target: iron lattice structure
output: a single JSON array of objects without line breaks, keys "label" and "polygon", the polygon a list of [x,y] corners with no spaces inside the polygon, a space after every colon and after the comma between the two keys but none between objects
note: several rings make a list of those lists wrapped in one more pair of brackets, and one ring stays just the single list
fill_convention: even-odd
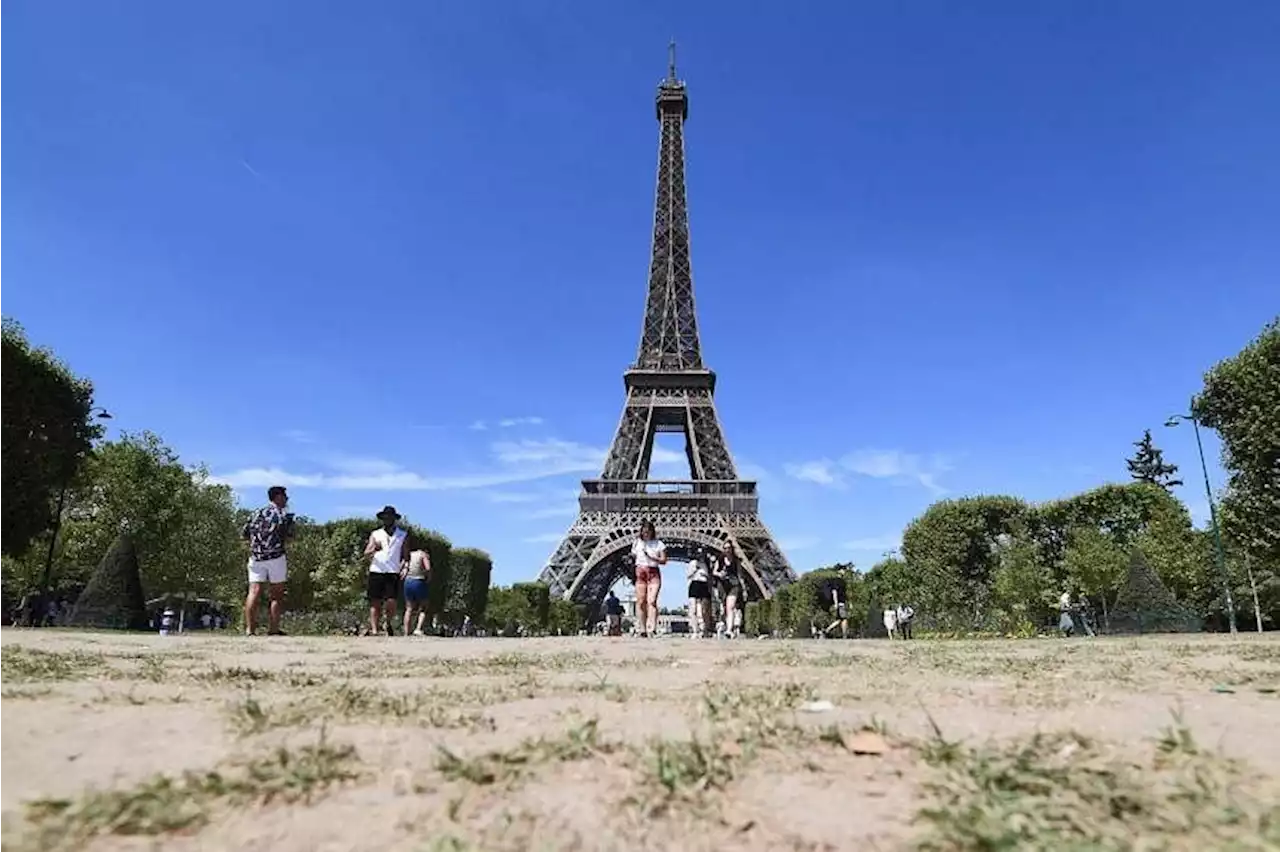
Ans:
[{"label": "iron lattice structure", "polygon": [[[775,590],[795,579],[794,571],[759,516],[756,482],[739,479],[714,406],[715,373],[703,365],[693,291],[684,166],[683,126],[689,112],[686,84],[676,77],[673,50],[667,76],[658,87],[656,105],[660,134],[652,250],[644,321],[636,361],[624,374],[626,403],[600,479],[583,480],[578,517],[541,572],[540,580],[550,586],[552,594],[598,609],[610,587],[621,577],[634,578],[628,554],[642,520],[652,519],[673,560],[686,561],[697,553],[732,545],[742,562],[750,598],[771,597]],[[648,478],[655,436],[659,431],[684,433],[690,480],[656,480]]]}]

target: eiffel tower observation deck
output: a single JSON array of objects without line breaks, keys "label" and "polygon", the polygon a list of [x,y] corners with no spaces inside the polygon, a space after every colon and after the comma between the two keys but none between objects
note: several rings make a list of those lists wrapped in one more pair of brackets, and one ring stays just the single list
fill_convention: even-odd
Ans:
[{"label": "eiffel tower observation deck", "polygon": [[[642,520],[652,520],[672,559],[680,562],[732,545],[742,563],[749,599],[770,598],[776,589],[796,579],[794,572],[758,514],[757,482],[739,478],[715,409],[716,374],[703,363],[694,298],[686,195],[683,127],[690,111],[686,84],[677,77],[673,43],[666,78],[658,85],[655,104],[660,130],[653,236],[645,311],[636,361],[624,372],[626,403],[600,478],[583,480],[577,519],[545,565],[539,579],[549,585],[553,594],[597,608],[618,578],[634,578],[628,554]],[[656,433],[682,432],[691,476],[684,480],[659,480],[648,477]]]}]

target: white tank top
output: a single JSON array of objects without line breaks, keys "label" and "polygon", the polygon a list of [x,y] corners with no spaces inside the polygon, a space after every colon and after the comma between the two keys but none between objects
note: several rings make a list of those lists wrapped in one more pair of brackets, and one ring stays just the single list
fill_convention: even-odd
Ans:
[{"label": "white tank top", "polygon": [[381,548],[373,556],[369,571],[373,573],[399,573],[402,558],[402,552],[406,536],[405,530],[397,527],[392,535],[388,535],[385,529],[380,527],[373,533],[373,537],[381,544]]}]

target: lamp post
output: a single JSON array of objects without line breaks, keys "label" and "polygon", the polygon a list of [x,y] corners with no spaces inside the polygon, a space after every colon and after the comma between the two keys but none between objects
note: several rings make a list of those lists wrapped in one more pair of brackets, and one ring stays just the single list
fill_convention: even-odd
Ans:
[{"label": "lamp post", "polygon": [[1182,421],[1190,421],[1193,426],[1210,514],[1211,526],[1214,539],[1216,562],[1222,586],[1230,633],[1237,634],[1237,623],[1233,597],[1226,568],[1224,551],[1216,514],[1216,507],[1211,488],[1197,419],[1194,412],[1194,398],[1188,414],[1169,416],[1164,425],[1168,427],[1175,427]]},{"label": "lamp post", "polygon": [[[51,573],[56,544],[60,530],[67,489],[70,484],[72,468],[68,465],[61,485],[52,533],[47,552],[40,592],[40,604],[47,609]],[[92,419],[103,420],[112,419],[112,415],[103,408],[91,408],[87,415]]]}]

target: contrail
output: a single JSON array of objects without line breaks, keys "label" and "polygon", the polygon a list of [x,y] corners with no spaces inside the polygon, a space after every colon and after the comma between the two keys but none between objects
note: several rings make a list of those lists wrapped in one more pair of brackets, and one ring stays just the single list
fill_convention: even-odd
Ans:
[{"label": "contrail", "polygon": [[242,158],[240,162],[244,169],[248,171],[253,176],[260,181],[264,179],[262,175],[250,165],[247,161]]}]

